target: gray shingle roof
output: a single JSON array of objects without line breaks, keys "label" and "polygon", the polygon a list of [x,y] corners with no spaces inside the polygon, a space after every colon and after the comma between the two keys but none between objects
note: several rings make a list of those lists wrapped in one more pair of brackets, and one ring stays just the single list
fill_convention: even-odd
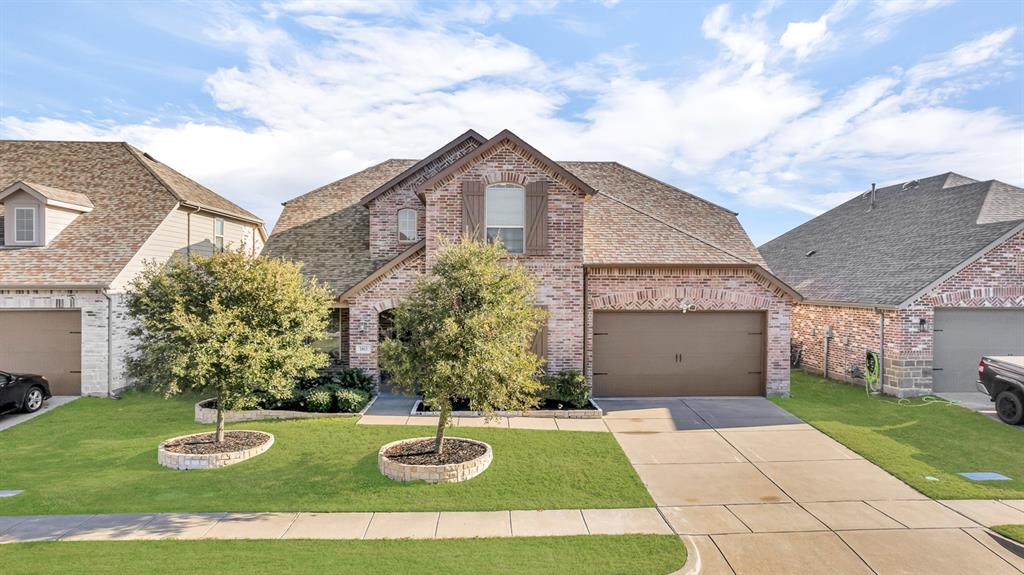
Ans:
[{"label": "gray shingle roof", "polygon": [[[584,262],[589,265],[612,264],[668,264],[691,265],[716,264],[764,265],[763,260],[732,212],[614,162],[558,162],[561,166],[599,192],[586,202],[584,214]],[[369,211],[359,203],[361,198],[414,164],[416,160],[388,160],[287,202],[264,250],[265,254],[303,262],[305,273],[327,283],[336,294],[343,293],[387,262],[372,260],[368,249]]]},{"label": "gray shingle roof", "polygon": [[916,186],[894,185],[878,189],[875,194],[875,207],[870,209],[870,197],[858,196],[761,246],[760,250],[772,271],[810,301],[890,305],[898,305],[1019,225],[1024,217],[1024,190],[994,180],[978,182],[951,172],[919,180]]}]

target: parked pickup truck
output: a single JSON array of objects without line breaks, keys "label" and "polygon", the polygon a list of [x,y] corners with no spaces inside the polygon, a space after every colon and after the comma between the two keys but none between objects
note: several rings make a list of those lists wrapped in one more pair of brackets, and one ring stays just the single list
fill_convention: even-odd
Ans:
[{"label": "parked pickup truck", "polygon": [[998,416],[1003,422],[1013,425],[1021,424],[1024,419],[1024,356],[1013,356],[991,357],[985,356],[979,363],[978,370],[979,374],[978,389],[989,395],[995,405]]}]

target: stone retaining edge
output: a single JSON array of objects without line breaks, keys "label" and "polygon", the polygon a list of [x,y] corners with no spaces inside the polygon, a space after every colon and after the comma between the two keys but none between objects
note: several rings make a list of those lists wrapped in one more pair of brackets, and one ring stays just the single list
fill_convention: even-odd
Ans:
[{"label": "stone retaining edge", "polygon": [[[295,419],[311,419],[357,417],[364,415],[377,399],[378,395],[372,395],[363,409],[358,412],[328,413],[311,412],[290,410],[230,410],[225,412],[225,423],[252,421]],[[216,409],[204,407],[201,405],[216,398],[207,398],[195,403],[195,414],[194,419],[196,423],[205,424],[216,424]]]}]

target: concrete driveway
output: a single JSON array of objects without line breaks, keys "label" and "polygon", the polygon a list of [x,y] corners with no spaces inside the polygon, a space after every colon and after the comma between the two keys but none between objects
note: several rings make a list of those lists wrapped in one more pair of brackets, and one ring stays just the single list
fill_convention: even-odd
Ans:
[{"label": "concrete driveway", "polygon": [[34,413],[29,414],[23,413],[13,413],[5,415],[0,415],[0,431],[7,429],[24,422],[39,416],[79,398],[79,396],[54,396],[44,402],[43,406],[39,410]]},{"label": "concrete driveway", "polygon": [[695,559],[687,564],[690,571],[716,575],[830,574],[1021,575],[1024,571],[1024,550],[983,529],[998,522],[1024,522],[1024,512],[1012,502],[934,502],[764,398],[671,398],[667,399],[598,399],[606,412],[605,421],[648,488],[667,522],[685,539]]}]

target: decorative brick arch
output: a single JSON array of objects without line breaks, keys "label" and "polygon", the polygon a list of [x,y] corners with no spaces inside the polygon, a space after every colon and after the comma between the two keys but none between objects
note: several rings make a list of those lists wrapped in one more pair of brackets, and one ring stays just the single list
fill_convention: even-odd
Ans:
[{"label": "decorative brick arch", "polygon": [[513,184],[525,187],[530,180],[526,175],[515,171],[505,171],[491,170],[481,174],[481,178],[485,187],[490,185],[499,184]]},{"label": "decorative brick arch", "polygon": [[595,311],[604,310],[676,311],[681,310],[706,311],[723,310],[768,310],[773,300],[769,297],[722,289],[686,287],[650,289],[620,292],[592,299],[592,307]]},{"label": "decorative brick arch", "polygon": [[1024,306],[1024,287],[997,287],[967,288],[945,293],[935,297],[931,297],[926,300],[931,306],[946,307],[1019,307]]}]

